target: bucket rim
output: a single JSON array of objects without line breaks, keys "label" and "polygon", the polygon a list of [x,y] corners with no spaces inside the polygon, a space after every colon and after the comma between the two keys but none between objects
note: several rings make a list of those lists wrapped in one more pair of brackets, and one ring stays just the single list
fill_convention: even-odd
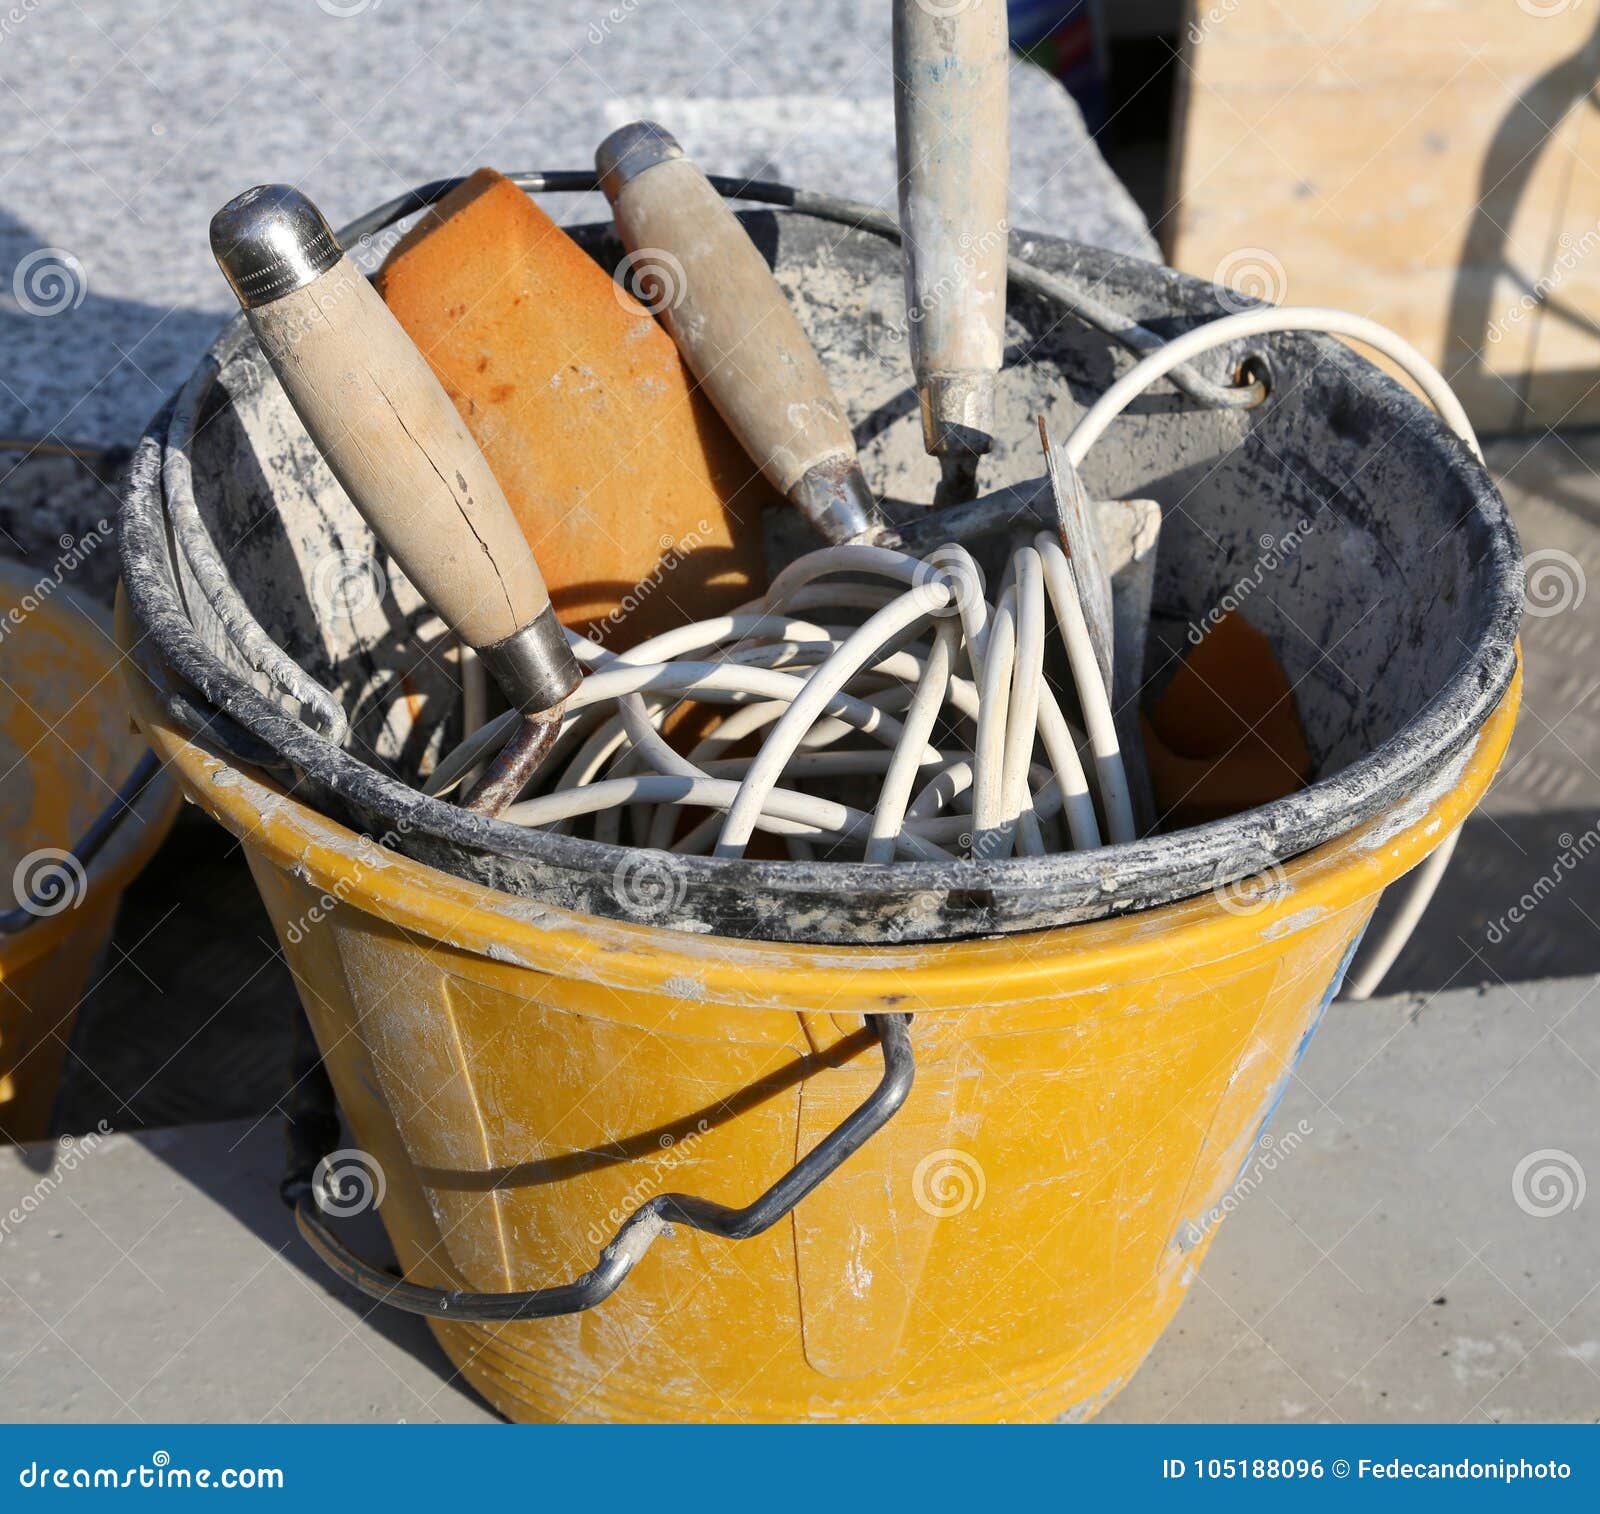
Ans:
[{"label": "bucket rim", "polygon": [[[124,582],[134,616],[158,646],[166,670],[347,805],[358,819],[423,861],[582,913],[650,924],[662,916],[655,894],[640,907],[628,880],[646,867],[672,896],[671,921],[681,930],[727,937],[825,942],[910,941],[1036,929],[1156,906],[1256,872],[1348,832],[1434,780],[1486,721],[1513,680],[1522,593],[1521,555],[1505,504],[1487,471],[1420,401],[1333,337],[1292,334],[1265,343],[1287,354],[1299,349],[1357,389],[1411,411],[1450,478],[1470,502],[1456,526],[1474,532],[1474,575],[1484,598],[1477,641],[1426,705],[1401,729],[1342,769],[1290,795],[1235,816],[1098,850],[986,861],[868,863],[691,857],[530,830],[468,812],[381,773],[304,725],[222,663],[203,642],[182,610],[167,563],[161,471],[173,404],[164,407],[142,437],[126,479],[120,537]],[[1066,262],[1091,276],[1162,280],[1192,307],[1178,326],[1204,325],[1219,297],[1213,283],[1040,233],[1016,234],[1028,258]],[[207,363],[249,335],[242,314],[231,321],[208,352]],[[819,912],[818,899],[839,900],[839,909]],[[811,218],[811,211],[779,210],[775,215]]]},{"label": "bucket rim", "polygon": [[[1422,861],[1471,814],[1498,769],[1511,740],[1522,689],[1520,654],[1510,684],[1486,722],[1468,740],[1444,793],[1423,803],[1408,799],[1353,829],[1275,867],[1259,902],[1233,903],[1219,890],[1128,915],[970,940],[856,944],[823,944],[699,935],[659,925],[588,915],[486,886],[374,844],[181,726],[162,706],[156,683],[134,671],[129,679],[137,722],[165,763],[177,769],[190,795],[255,853],[337,905],[348,905],[391,926],[506,968],[721,1005],[833,1013],[970,1010],[976,993],[989,1005],[1043,1003],[1169,972],[1174,962],[1216,962],[1249,953],[1279,957],[1290,937],[1367,907],[1386,886]],[[138,633],[119,605],[119,637],[127,646]],[[351,858],[362,859],[352,886]]]}]

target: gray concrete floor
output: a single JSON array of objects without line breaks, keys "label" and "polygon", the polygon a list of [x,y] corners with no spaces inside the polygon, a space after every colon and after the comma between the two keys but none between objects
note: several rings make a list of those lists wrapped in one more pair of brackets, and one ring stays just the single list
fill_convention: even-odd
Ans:
[{"label": "gray concrete floor", "polygon": [[[1521,631],[1525,683],[1521,715],[1510,752],[1482,806],[1470,821],[1428,920],[1394,966],[1385,988],[1431,990],[1482,982],[1513,982],[1600,972],[1600,787],[1600,506],[1600,433],[1585,430],[1490,443],[1485,452],[1517,523],[1530,575],[1530,593]],[[1539,905],[1521,924],[1508,919],[1508,909],[1531,892]]]},{"label": "gray concrete floor", "polygon": [[[586,0],[479,0],[470,6],[262,0],[219,6],[203,0],[80,0],[80,4],[27,6],[0,46],[0,86],[14,127],[0,144],[0,289],[10,296],[16,269],[30,270],[45,317],[0,296],[0,431],[131,442],[235,306],[210,255],[206,225],[215,209],[253,183],[295,182],[339,225],[420,183],[490,165],[504,170],[589,168],[597,142],[625,121],[649,116],[667,125],[710,172],[784,181],[892,205],[895,188],[889,8],[875,0],[808,0],[802,5],[730,5],[721,0],[619,6]],[[1087,138],[1070,96],[1040,70],[1018,63],[1012,81],[1012,222],[1153,258],[1156,248],[1140,213]],[[558,219],[606,219],[602,197],[561,195],[547,201]]]},{"label": "gray concrete floor", "polygon": [[1580,978],[1334,1005],[1274,1123],[1280,1139],[1305,1121],[1313,1133],[1246,1197],[1223,1231],[1179,1315],[1142,1370],[1106,1415],[1111,1421],[1592,1421],[1600,1418],[1600,1206],[1582,1202],[1587,1173],[1600,1172],[1598,979]]},{"label": "gray concrete floor", "polygon": [[[1105,1419],[1132,1421],[1586,1421],[1600,1418],[1600,1205],[1517,1170],[1535,1152],[1576,1181],[1600,1171],[1598,979],[1587,978],[1340,1005],[1331,1010],[1273,1124],[1283,1154],[1228,1218],[1176,1321]],[[0,1379],[8,1418],[32,1420],[459,1421],[493,1417],[459,1382],[419,1321],[370,1309],[320,1269],[274,1196],[280,1160],[276,1125],[235,1123],[109,1137],[66,1163],[52,1146],[0,1153],[0,1217],[35,1193],[37,1206],[0,1236]]]}]

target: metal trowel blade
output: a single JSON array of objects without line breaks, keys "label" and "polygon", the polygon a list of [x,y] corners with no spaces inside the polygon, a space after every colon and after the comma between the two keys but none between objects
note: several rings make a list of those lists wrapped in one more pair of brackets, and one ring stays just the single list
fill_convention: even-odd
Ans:
[{"label": "metal trowel blade", "polygon": [[1038,417],[1038,424],[1061,541],[1070,565],[1093,648],[1108,693],[1114,689],[1114,653],[1115,639],[1111,587],[1095,512],[1077,470],[1065,451],[1051,442],[1044,416]]}]

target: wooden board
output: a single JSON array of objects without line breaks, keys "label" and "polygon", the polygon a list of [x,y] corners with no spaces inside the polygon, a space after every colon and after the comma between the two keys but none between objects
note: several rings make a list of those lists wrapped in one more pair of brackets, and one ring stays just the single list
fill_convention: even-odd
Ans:
[{"label": "wooden board", "polygon": [[1589,98],[1600,66],[1600,16],[1577,0],[1219,0],[1190,4],[1183,33],[1172,191],[1159,233],[1173,265],[1279,303],[1332,305],[1375,317],[1402,333],[1443,369],[1482,431],[1507,432],[1600,421],[1600,121]]}]

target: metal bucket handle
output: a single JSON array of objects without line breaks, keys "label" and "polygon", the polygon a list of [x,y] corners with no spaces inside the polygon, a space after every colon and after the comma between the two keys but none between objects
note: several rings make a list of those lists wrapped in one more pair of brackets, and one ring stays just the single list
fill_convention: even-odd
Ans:
[{"label": "metal bucket handle", "polygon": [[[412,1284],[356,1254],[333,1233],[322,1212],[324,1182],[318,1182],[318,1169],[338,1139],[339,1126],[325,1072],[314,1057],[301,1068],[289,1121],[290,1167],[280,1190],[305,1240],[333,1272],[368,1298],[413,1314],[456,1321],[505,1322],[570,1315],[589,1310],[610,1297],[667,1227],[678,1224],[729,1240],[743,1240],[762,1233],[783,1218],[891,1120],[911,1092],[915,1068],[907,1014],[882,1014],[863,1017],[882,1048],[884,1070],[876,1089],[847,1118],[750,1204],[736,1209],[692,1194],[657,1194],[627,1218],[600,1254],[596,1267],[572,1282],[524,1291],[497,1293],[444,1289]],[[310,1029],[300,1015],[302,1037]]]}]

